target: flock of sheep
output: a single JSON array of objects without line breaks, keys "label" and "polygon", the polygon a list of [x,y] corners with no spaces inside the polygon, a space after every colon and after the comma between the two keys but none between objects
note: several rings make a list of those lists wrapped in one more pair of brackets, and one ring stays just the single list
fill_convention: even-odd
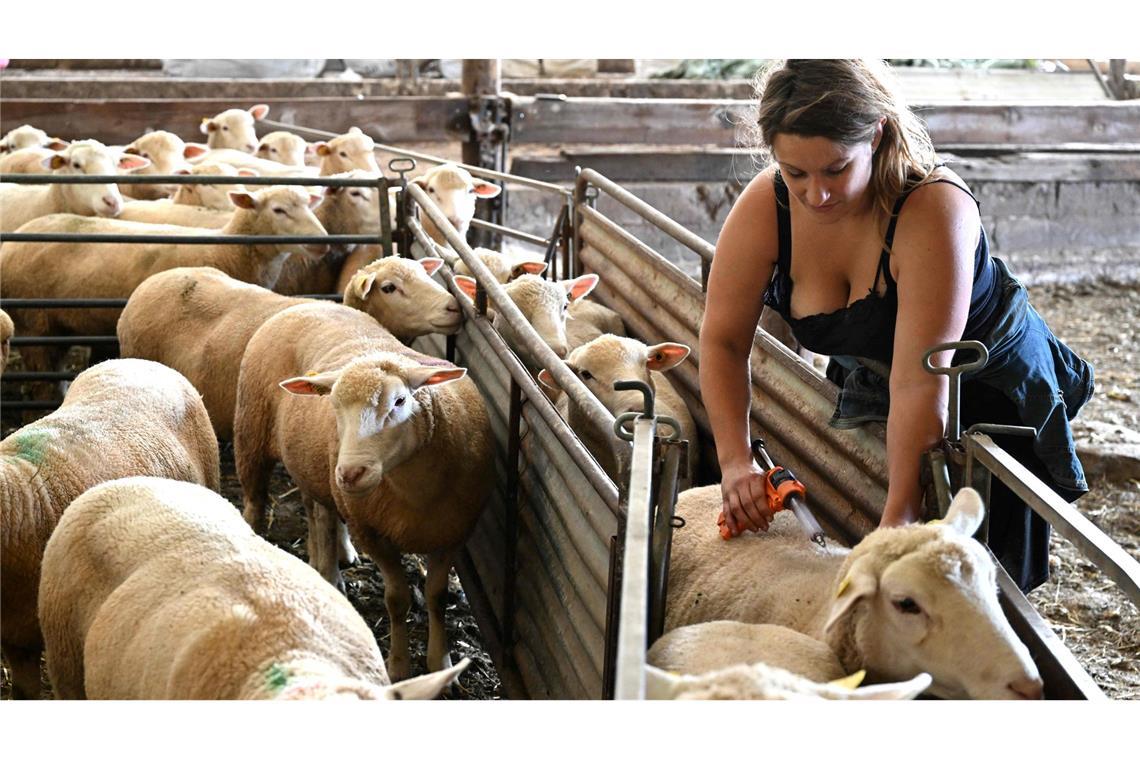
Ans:
[{"label": "flock of sheep", "polygon": [[[2,646],[17,697],[38,697],[43,653],[54,694],[61,698],[432,698],[449,685],[467,663],[452,664],[445,632],[443,599],[450,570],[489,498],[494,447],[485,401],[465,369],[407,347],[416,336],[457,333],[464,318],[457,297],[474,298],[475,282],[425,214],[423,228],[441,256],[379,258],[376,246],[4,242],[0,249],[0,289],[5,298],[129,298],[125,309],[19,309],[0,316],[5,363],[10,336],[118,335],[121,358],[95,361],[69,385],[59,410],[25,425],[0,442]],[[922,692],[948,697],[1040,698],[1043,682],[999,609],[992,559],[971,537],[984,512],[975,492],[961,491],[943,523],[874,531],[853,550],[816,548],[781,514],[768,533],[721,541],[715,523],[720,501],[718,486],[693,487],[696,461],[684,469],[678,508],[688,527],[675,533],[666,635],[649,650],[648,696],[666,698],[911,698]],[[269,186],[253,193],[238,185],[0,184],[0,231],[226,235],[377,235],[381,205],[374,187]],[[269,109],[258,105],[203,119],[204,146],[159,130],[119,148],[88,140],[65,143],[26,125],[0,142],[0,173],[379,177],[372,139],[357,129],[313,146],[284,131],[257,138],[254,125]],[[475,249],[535,331],[614,415],[640,409],[640,394],[613,391],[614,380],[640,379],[655,387],[658,411],[679,420],[683,439],[696,440],[694,419],[664,373],[688,359],[690,347],[677,343],[646,344],[626,335],[620,316],[587,298],[598,275],[551,282],[540,257]],[[298,487],[307,516],[309,566],[265,541],[268,477],[279,462]],[[392,641],[385,661],[368,626],[343,595],[342,565],[355,561],[358,546],[383,574]],[[447,163],[415,178],[462,236],[479,200],[501,190]],[[412,602],[400,559],[405,552],[427,556],[428,675],[412,678],[406,618]],[[616,477],[610,442],[593,440],[574,405],[499,315],[488,315],[602,465]],[[242,514],[219,495],[219,440],[231,440],[243,497]],[[56,370],[65,348],[48,344],[19,350],[28,370]],[[432,276],[455,261],[454,296]],[[343,304],[300,298],[300,294],[343,292]],[[880,685],[857,688],[856,671],[866,671]]]}]

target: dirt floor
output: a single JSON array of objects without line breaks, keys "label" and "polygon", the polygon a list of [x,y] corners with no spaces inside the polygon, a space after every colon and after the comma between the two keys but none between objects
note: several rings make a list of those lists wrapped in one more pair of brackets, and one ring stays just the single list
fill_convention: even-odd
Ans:
[{"label": "dirt floor", "polygon": [[[1088,284],[1031,287],[1031,300],[1057,334],[1097,369],[1097,391],[1080,415],[1079,420],[1117,424],[1134,431],[1140,430],[1140,285]],[[1029,596],[1059,636],[1108,696],[1119,699],[1140,699],[1140,611],[1065,540],[1054,537],[1051,580]],[[457,579],[453,578],[447,595],[448,634],[453,660],[466,655],[474,660],[449,698],[468,699],[502,699],[501,683],[480,638],[478,629]],[[1092,492],[1076,503],[1081,512],[1135,557],[1140,560],[1140,481],[1101,481],[1091,482]],[[269,540],[305,560],[304,522],[299,500],[284,472],[277,470],[270,492],[276,502]],[[346,572],[350,599],[374,630],[382,651],[387,651],[388,627],[379,574],[367,559]],[[422,565],[410,556],[404,565],[415,596],[410,622],[414,675],[423,672],[427,631],[422,599]],[[232,451],[223,447],[223,495],[240,505],[240,490],[233,470]],[[0,697],[11,696],[7,668],[0,675]],[[11,419],[5,419],[4,434],[11,433]]]}]

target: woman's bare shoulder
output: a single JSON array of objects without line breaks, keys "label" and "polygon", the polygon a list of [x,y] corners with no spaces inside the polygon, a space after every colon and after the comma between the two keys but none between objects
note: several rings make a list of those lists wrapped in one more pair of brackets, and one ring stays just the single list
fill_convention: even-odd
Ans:
[{"label": "woman's bare shoulder", "polygon": [[749,251],[752,255],[759,254],[761,259],[770,259],[774,262],[778,243],[777,219],[776,215],[775,166],[770,166],[752,178],[735,201],[722,229],[717,245],[718,251],[724,248]]}]

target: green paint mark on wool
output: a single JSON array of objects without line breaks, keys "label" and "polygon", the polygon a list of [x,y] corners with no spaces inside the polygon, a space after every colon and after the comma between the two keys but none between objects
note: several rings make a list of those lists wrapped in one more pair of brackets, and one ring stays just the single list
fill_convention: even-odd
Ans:
[{"label": "green paint mark on wool", "polygon": [[15,456],[25,460],[37,466],[41,465],[48,451],[50,442],[55,436],[55,431],[37,430],[18,432],[11,437],[11,441],[15,444],[16,448]]},{"label": "green paint mark on wool", "polygon": [[275,691],[279,691],[286,686],[289,678],[289,673],[278,664],[274,664],[269,667],[267,675],[267,683],[270,688]]}]

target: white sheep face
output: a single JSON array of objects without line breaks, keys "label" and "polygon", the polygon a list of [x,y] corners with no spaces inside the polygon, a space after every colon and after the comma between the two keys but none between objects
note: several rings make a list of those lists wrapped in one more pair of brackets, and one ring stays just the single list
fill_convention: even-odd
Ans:
[{"label": "white sheep face", "polygon": [[[171,175],[189,172],[191,167],[186,159],[201,154],[205,149],[200,146],[188,145],[178,136],[172,133],[159,130],[142,136],[125,147],[124,153],[143,157],[150,162],[148,166],[129,172],[134,175]],[[145,186],[135,185],[135,189],[149,188],[149,192],[144,194],[148,197],[170,197],[179,189],[178,185],[165,184]],[[143,197],[137,193],[135,197]]]},{"label": "white sheep face", "polygon": [[[516,251],[500,252],[485,248],[478,247],[471,250],[490,271],[498,282],[505,284],[525,274],[541,275],[546,270],[547,266],[541,255]],[[461,258],[455,265],[455,274],[471,276],[472,272]]]},{"label": "white sheep face", "polygon": [[[652,376],[652,371],[666,371],[678,365],[688,356],[690,349],[682,344],[667,342],[649,346],[635,339],[607,334],[594,339],[574,350],[567,359],[567,364],[607,409],[615,416],[628,412],[642,412],[644,405],[643,395],[638,391],[616,391],[613,386],[617,381],[636,380],[643,382],[656,392],[656,385]],[[539,380],[548,386],[555,387],[553,378],[545,368],[539,375]]]},{"label": "white sheep face", "polygon": [[[286,187],[272,187],[255,193],[241,192],[230,192],[229,197],[236,207],[235,218],[242,214],[241,221],[249,234],[315,236],[328,234],[311,210],[324,198],[290,186]],[[318,256],[327,252],[330,247],[326,244],[301,246],[300,250],[305,253]],[[284,252],[298,250],[297,244],[278,244],[278,249]]]},{"label": "white sheep face", "polygon": [[[172,197],[172,202],[178,204],[196,205],[219,210],[233,210],[235,206],[229,195],[232,192],[247,192],[245,186],[240,184],[211,185],[188,184],[179,186]],[[247,169],[236,169],[228,164],[216,163],[197,164],[187,170],[182,170],[176,173],[197,176],[257,176],[255,171]]]},{"label": "white sheep face", "polygon": [[[475,178],[466,170],[451,164],[444,164],[433,168],[413,181],[421,186],[460,235],[465,236],[475,213],[476,200],[494,198],[500,194],[501,187]],[[421,222],[425,232],[438,244],[448,246],[447,240],[427,215],[421,213]]]},{"label": "white sheep face", "polygon": [[[377,188],[360,186],[362,187],[328,187],[325,192],[322,215],[330,234],[379,235],[381,230],[379,196]],[[347,178],[375,178],[376,174],[360,170],[354,170],[333,176]]]},{"label": "white sheep face", "polygon": [[352,127],[348,133],[338,136],[325,143],[317,143],[315,148],[320,160],[320,175],[326,176],[356,169],[379,173],[380,169],[375,159],[374,148],[375,144],[372,138],[364,133],[357,127]]},{"label": "white sheep face", "polygon": [[998,603],[995,565],[984,548],[970,537],[979,525],[983,509],[979,495],[971,489],[963,489],[956,496],[944,523],[874,531],[852,551],[848,574],[840,584],[827,626],[828,630],[850,614],[854,638],[863,655],[866,671],[878,680],[902,680],[927,671],[935,679],[931,694],[946,698],[996,699],[1041,698],[1042,681],[1026,647],[1015,635]]},{"label": "white sheep face", "polygon": [[306,151],[310,149],[305,140],[298,135],[283,131],[274,131],[262,137],[256,149],[256,155],[260,158],[277,162],[289,166],[305,166]]},{"label": "white sheep face", "polygon": [[417,261],[391,256],[371,263],[357,272],[348,284],[348,291],[364,302],[362,309],[402,340],[410,340],[423,335],[435,333],[454,334],[459,330],[462,318],[458,303],[454,296],[430,277],[444,262],[438,258],[425,258]]},{"label": "white sheep face", "polygon": [[[123,170],[142,169],[150,162],[140,156],[123,154],[116,160],[109,149],[97,141],[87,140],[73,143],[64,150],[43,159],[43,167],[61,175],[114,175]],[[122,210],[123,198],[116,184],[80,184],[58,185],[59,191],[65,197],[68,207],[78,214],[111,217],[117,216]]]},{"label": "white sheep face", "polygon": [[0,142],[0,155],[11,153],[28,147],[43,147],[52,150],[60,150],[66,146],[66,142],[49,137],[46,132],[30,125],[23,125],[7,132]]},{"label": "white sheep face", "polygon": [[255,121],[265,118],[269,110],[269,105],[259,104],[246,109],[229,109],[211,118],[203,119],[200,129],[207,137],[207,146],[211,149],[219,149],[228,148],[252,154],[256,151],[258,141],[254,125]]},{"label": "white sheep face", "polygon": [[426,387],[458,380],[466,374],[466,369],[450,366],[426,366],[394,354],[379,353],[372,356],[358,358],[339,371],[289,379],[280,384],[285,390],[298,395],[329,395],[336,416],[339,445],[335,476],[336,486],[346,494],[360,496],[374,489],[386,474],[404,462],[425,443],[430,430],[428,425],[417,425],[416,420],[422,418]]}]

